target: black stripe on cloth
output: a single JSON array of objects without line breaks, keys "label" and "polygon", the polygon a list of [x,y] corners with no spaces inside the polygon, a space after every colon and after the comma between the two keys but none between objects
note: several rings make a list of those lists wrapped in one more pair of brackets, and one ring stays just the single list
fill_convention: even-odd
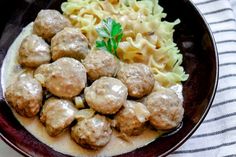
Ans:
[{"label": "black stripe on cloth", "polygon": [[232,8],[223,8],[225,9],[221,9],[217,10],[204,13],[202,14],[204,15],[208,15],[212,14],[219,13],[227,11],[232,11],[233,12]]},{"label": "black stripe on cloth", "polygon": [[228,87],[220,89],[217,90],[217,93],[229,90],[234,89],[236,89],[236,86],[231,86],[229,87]]},{"label": "black stripe on cloth", "polygon": [[216,44],[220,44],[232,42],[236,42],[236,40],[224,40],[222,41],[217,41]]},{"label": "black stripe on cloth", "polygon": [[224,52],[219,52],[218,55],[231,54],[235,54],[236,52],[236,51],[222,51]]},{"label": "black stripe on cloth", "polygon": [[219,33],[232,32],[236,32],[236,29],[228,29],[224,30],[221,30],[213,31],[214,34]]},{"label": "black stripe on cloth", "polygon": [[221,67],[223,66],[236,65],[236,62],[230,62],[228,63],[224,63],[218,65]]},{"label": "black stripe on cloth", "polygon": [[178,154],[189,153],[193,153],[198,152],[211,150],[216,149],[223,147],[230,146],[236,144],[236,141],[232,141],[234,142],[224,143],[223,143],[219,145],[209,147],[194,149],[190,150],[186,150],[176,151],[172,153],[174,154]]},{"label": "black stripe on cloth", "polygon": [[224,157],[236,157],[236,154],[230,154],[232,155],[221,156]]},{"label": "black stripe on cloth", "polygon": [[236,99],[230,99],[232,100],[227,100],[222,102],[216,103],[215,104],[211,106],[211,108],[223,105],[231,103],[236,102]]},{"label": "black stripe on cloth", "polygon": [[191,138],[191,139],[194,138],[206,137],[211,136],[222,134],[226,132],[232,131],[236,130],[236,126],[222,130],[210,133],[201,134],[197,135],[193,135]]},{"label": "black stripe on cloth", "polygon": [[210,25],[217,24],[219,24],[232,21],[232,22],[236,22],[236,20],[234,18],[231,18],[222,20],[219,21],[209,22]]},{"label": "black stripe on cloth", "polygon": [[236,77],[236,74],[226,74],[228,75],[223,75],[218,78],[221,79],[222,79],[230,77]]},{"label": "black stripe on cloth", "polygon": [[211,119],[205,120],[202,122],[205,123],[214,122],[218,120],[219,120],[230,117],[235,116],[236,116],[236,112],[234,112],[232,113],[223,115],[223,116],[216,117]]},{"label": "black stripe on cloth", "polygon": [[221,0],[209,0],[204,2],[194,3],[197,5],[202,5],[213,2],[219,1]]}]

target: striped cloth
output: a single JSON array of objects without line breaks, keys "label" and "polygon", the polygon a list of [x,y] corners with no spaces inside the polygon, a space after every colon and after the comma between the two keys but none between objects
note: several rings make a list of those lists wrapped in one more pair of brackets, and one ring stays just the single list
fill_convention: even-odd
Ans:
[{"label": "striped cloth", "polygon": [[210,26],[213,32],[217,45],[219,57],[219,83],[215,99],[211,108],[203,123],[193,135],[183,145],[169,156],[172,157],[236,157],[236,19],[235,21],[236,13],[236,0],[192,0],[200,10],[203,14]]}]

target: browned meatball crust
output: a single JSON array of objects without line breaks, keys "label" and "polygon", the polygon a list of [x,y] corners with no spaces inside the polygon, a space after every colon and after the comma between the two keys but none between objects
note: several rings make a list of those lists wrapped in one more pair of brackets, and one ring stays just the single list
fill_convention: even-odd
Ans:
[{"label": "browned meatball crust", "polygon": [[46,127],[47,133],[51,136],[56,136],[59,134],[66,128],[70,125],[75,118],[76,109],[75,109],[73,104],[71,101],[63,99],[52,98],[48,98],[50,99],[46,100],[40,115],[40,120]]},{"label": "browned meatball crust", "polygon": [[41,10],[38,14],[34,22],[33,27],[33,32],[38,35],[45,39],[45,40],[50,41],[53,36],[64,28],[67,27],[71,26],[71,24],[69,20],[65,17],[58,11],[56,10],[52,10],[49,9],[45,10]]},{"label": "browned meatball crust", "polygon": [[111,54],[103,50],[98,50],[100,51],[96,51],[89,54],[87,56],[82,62],[85,67],[86,68],[89,79],[94,80],[95,80],[103,76],[105,76],[110,77],[115,75],[118,69],[119,65],[119,61]]},{"label": "browned meatball crust", "polygon": [[40,82],[43,87],[45,87],[46,78],[50,75],[50,65],[52,64],[43,64],[39,66],[34,72],[34,78]]},{"label": "browned meatball crust", "polygon": [[22,74],[18,76],[17,80],[7,87],[5,95],[6,97],[7,102],[21,115],[27,117],[34,117],[39,111],[42,104],[42,99],[43,95],[42,88],[39,82],[33,78],[30,74]]},{"label": "browned meatball crust", "polygon": [[74,58],[78,60],[84,59],[88,53],[90,53],[89,45],[87,39],[81,32],[78,28],[66,27],[68,28],[65,28],[54,36],[51,41],[51,44],[52,58],[54,61],[62,57],[70,57]]},{"label": "browned meatball crust", "polygon": [[116,126],[121,133],[125,133],[127,135],[137,135],[141,134],[144,129],[145,122],[148,121],[150,114],[150,113],[144,104],[143,104],[139,102],[127,100],[123,108],[119,111],[115,117]]},{"label": "browned meatball crust", "polygon": [[48,91],[55,95],[59,97],[66,98],[71,98],[75,96],[80,94],[80,92],[84,89],[87,82],[87,80],[86,71],[84,67],[79,61],[72,58],[63,57],[54,62],[50,64],[42,65],[38,68],[36,69],[34,77],[39,80],[42,84],[42,85],[46,87]]},{"label": "browned meatball crust", "polygon": [[122,65],[120,69],[117,74],[117,78],[123,82],[127,87],[129,96],[137,98],[141,98],[144,96],[149,94],[152,90],[154,86],[155,81],[154,77],[151,72],[148,66],[145,65],[140,63],[134,63],[132,64],[126,64]]},{"label": "browned meatball crust", "polygon": [[71,136],[74,141],[80,145],[85,148],[92,149],[96,149],[100,148],[104,146],[110,141],[112,133],[112,130],[109,123],[104,116],[99,115],[95,115],[94,117],[87,119],[82,120],[77,123],[71,130]]},{"label": "browned meatball crust", "polygon": [[50,50],[49,45],[40,37],[36,35],[29,35],[23,40],[19,49],[19,63],[24,66],[32,68],[38,67],[40,65],[45,63],[49,63],[51,59]]},{"label": "browned meatball crust", "polygon": [[126,100],[127,96],[127,89],[125,85],[119,80],[114,78],[108,77],[101,77],[101,78],[93,82],[93,84],[89,87],[85,88],[85,93],[84,91],[86,101],[90,107],[94,109],[94,110],[103,114],[114,114],[122,107]]},{"label": "browned meatball crust", "polygon": [[184,109],[182,105],[182,102],[174,91],[170,89],[163,89],[152,93],[148,96],[146,98],[145,102],[149,111],[151,114],[150,118],[150,122],[155,128],[163,130],[167,130],[172,129],[178,126],[182,120],[183,119]]}]

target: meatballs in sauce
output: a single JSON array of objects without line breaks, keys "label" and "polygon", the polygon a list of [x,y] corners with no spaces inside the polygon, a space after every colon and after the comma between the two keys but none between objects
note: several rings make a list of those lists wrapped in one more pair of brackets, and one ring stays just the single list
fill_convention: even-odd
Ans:
[{"label": "meatballs in sauce", "polygon": [[79,121],[76,125],[72,127],[71,131],[71,135],[74,140],[83,147],[85,148],[94,149],[98,149],[104,146],[109,142],[111,138],[112,130],[110,126],[110,123],[107,121],[105,116],[97,115],[94,116],[94,117],[86,119]]},{"label": "meatballs in sauce", "polygon": [[71,98],[75,96],[80,94],[81,91],[85,88],[87,81],[86,71],[84,67],[79,61],[72,58],[64,57],[65,58],[61,58],[54,62],[50,64],[45,65],[44,63],[41,68],[41,65],[36,72],[38,72],[34,75],[39,78],[43,80],[41,80],[48,91],[49,91],[56,96],[64,98]]},{"label": "meatballs in sauce", "polygon": [[104,50],[99,50],[97,51],[96,51],[87,55],[83,62],[82,62],[87,71],[88,76],[90,80],[96,80],[104,76],[110,77],[115,76],[119,68],[119,64],[120,65],[118,60],[116,57],[109,53]]},{"label": "meatballs in sauce", "polygon": [[29,35],[23,40],[19,49],[19,63],[24,66],[32,68],[35,68],[42,64],[49,63],[51,59],[50,48],[48,44],[40,37],[36,35]]},{"label": "meatballs in sauce", "polygon": [[147,95],[150,94],[154,86],[155,80],[153,75],[150,70],[148,66],[140,63],[135,63],[131,64],[123,64],[117,74],[117,78],[121,80],[127,87],[129,96],[136,98],[142,98],[142,97]]},{"label": "meatballs in sauce", "polygon": [[46,10],[41,10],[38,14],[34,22],[33,28],[33,32],[44,39],[50,42],[52,37],[66,27],[70,27],[71,25],[70,21],[65,17],[58,11],[56,10],[52,10],[48,9]]},{"label": "meatballs in sauce", "polygon": [[127,89],[125,85],[119,80],[115,78],[109,77],[103,77],[93,82],[93,84],[85,89],[85,99],[89,106],[95,110],[96,111],[103,114],[114,114],[119,111],[119,110],[124,104],[127,98]]},{"label": "meatballs in sauce", "polygon": [[71,27],[66,27],[55,35],[52,39],[51,42],[52,60],[56,60],[63,57],[71,57],[80,60],[84,59],[90,52],[89,45],[89,44],[86,37],[81,33],[80,29]]},{"label": "meatballs in sauce", "polygon": [[141,134],[144,129],[145,122],[149,121],[150,113],[145,105],[139,102],[127,100],[123,107],[115,117],[115,120],[116,126],[120,132],[124,133],[128,135],[137,135]]},{"label": "meatballs in sauce", "polygon": [[151,114],[149,120],[152,125],[156,128],[162,130],[167,130],[172,129],[178,126],[182,120],[183,119],[184,109],[182,105],[181,99],[178,96],[173,90],[169,89],[162,89],[160,90],[152,93],[146,97],[146,101],[145,101],[147,108]]},{"label": "meatballs in sauce", "polygon": [[46,129],[49,135],[52,136],[56,136],[59,134],[67,127],[72,123],[75,118],[76,109],[71,101],[63,99],[58,99],[52,97],[45,101],[42,110],[40,114],[40,120],[46,127]]},{"label": "meatballs in sauce", "polygon": [[[115,55],[104,49],[97,49],[91,46],[86,36],[80,28],[72,26],[70,20],[59,12],[55,10],[41,10],[38,14],[32,26],[32,33],[24,38],[21,43],[18,50],[18,63],[22,69],[30,69],[31,73],[23,72],[6,88],[5,97],[10,106],[21,116],[30,118],[38,116],[40,121],[49,136],[57,138],[67,130],[72,140],[84,149],[98,150],[108,145],[114,136],[123,135],[131,138],[138,138],[147,130],[167,132],[178,127],[182,121],[184,115],[183,100],[182,93],[178,93],[169,87],[163,87],[157,83],[151,69],[148,65],[141,63],[127,63],[121,60]],[[78,106],[75,101],[83,97],[83,105]]]},{"label": "meatballs in sauce", "polygon": [[21,115],[27,117],[33,117],[37,115],[42,105],[43,95],[43,91],[42,87],[39,82],[35,79],[33,78],[31,74],[20,74],[14,82],[7,87],[5,94],[6,99],[11,106]]}]

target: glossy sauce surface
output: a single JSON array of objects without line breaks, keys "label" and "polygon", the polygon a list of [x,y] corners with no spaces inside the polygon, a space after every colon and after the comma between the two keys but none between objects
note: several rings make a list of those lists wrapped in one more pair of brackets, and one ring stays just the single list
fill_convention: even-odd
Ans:
[{"label": "glossy sauce surface", "polygon": [[[23,117],[18,114],[13,110],[12,110],[15,116],[22,125],[32,134],[38,139],[42,142],[46,144],[55,150],[65,154],[76,156],[109,156],[116,155],[128,152],[148,144],[160,136],[161,132],[149,129],[145,129],[145,130],[141,135],[137,136],[129,137],[129,142],[125,141],[118,137],[119,135],[113,128],[113,133],[110,142],[103,148],[97,151],[93,151],[89,150],[83,148],[78,145],[71,139],[69,130],[65,130],[63,133],[58,136],[54,137],[49,136],[46,129],[40,121],[38,117],[32,118],[31,119]],[[6,57],[3,64],[2,71],[2,83],[3,91],[4,93],[6,88],[22,70],[17,62],[18,50],[21,42],[27,35],[31,34],[32,30],[32,23],[25,27],[18,37],[16,38],[14,42],[9,49]]]}]

